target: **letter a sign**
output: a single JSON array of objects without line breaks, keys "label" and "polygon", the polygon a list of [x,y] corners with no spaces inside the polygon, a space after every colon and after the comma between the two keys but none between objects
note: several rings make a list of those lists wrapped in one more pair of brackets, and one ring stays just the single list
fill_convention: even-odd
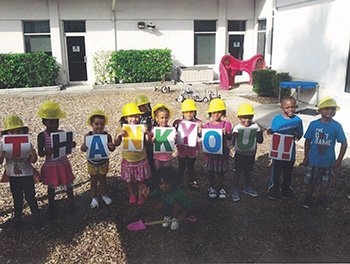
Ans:
[{"label": "letter a sign", "polygon": [[122,137],[122,151],[143,151],[144,141],[144,133],[141,131],[144,126],[145,125],[131,125],[123,124],[123,129],[127,132],[127,136]]},{"label": "letter a sign", "polygon": [[87,154],[87,159],[90,160],[97,160],[108,159],[108,147],[107,145],[108,139],[107,135],[103,134],[104,135],[91,135],[86,137],[86,146],[88,147]]},{"label": "letter a sign", "polygon": [[292,156],[292,152],[294,143],[293,137],[294,136],[275,133],[272,135],[272,139],[271,141],[269,157],[277,160],[290,161]]}]

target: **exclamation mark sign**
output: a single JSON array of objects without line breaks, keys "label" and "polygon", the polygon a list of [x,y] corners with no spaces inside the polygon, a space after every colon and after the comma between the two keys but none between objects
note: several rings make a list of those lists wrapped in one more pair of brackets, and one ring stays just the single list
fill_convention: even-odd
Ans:
[{"label": "exclamation mark sign", "polygon": [[280,144],[281,136],[279,135],[274,134],[272,138],[272,149],[270,155],[272,157],[277,158],[278,156],[278,148]]},{"label": "exclamation mark sign", "polygon": [[290,160],[290,153],[289,153],[291,146],[293,142],[293,138],[291,137],[285,137],[284,144],[284,153],[282,153],[282,158],[288,160]]}]

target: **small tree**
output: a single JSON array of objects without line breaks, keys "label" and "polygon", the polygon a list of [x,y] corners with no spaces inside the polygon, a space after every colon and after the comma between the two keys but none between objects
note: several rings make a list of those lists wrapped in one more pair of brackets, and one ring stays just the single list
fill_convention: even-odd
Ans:
[{"label": "small tree", "polygon": [[263,69],[265,70],[257,70],[252,72],[252,76],[253,82],[252,81],[253,87],[253,91],[255,92],[260,96],[268,97],[274,95],[274,88],[272,84],[272,78],[275,76],[276,72],[275,70]]}]

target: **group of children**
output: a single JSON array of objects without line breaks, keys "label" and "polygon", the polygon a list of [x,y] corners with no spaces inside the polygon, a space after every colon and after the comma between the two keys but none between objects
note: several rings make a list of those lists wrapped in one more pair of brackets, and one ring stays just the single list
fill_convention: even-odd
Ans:
[{"label": "group of children", "polygon": [[[263,143],[263,135],[259,126],[253,122],[254,110],[250,104],[243,104],[239,107],[237,116],[241,122],[233,127],[230,122],[224,120],[227,108],[223,100],[218,98],[211,101],[207,112],[211,121],[203,124],[196,116],[197,110],[194,100],[185,100],[182,104],[182,118],[175,120],[171,126],[168,123],[173,113],[166,104],[158,104],[152,110],[148,97],[139,94],[133,103],[128,103],[123,107],[119,127],[114,138],[104,130],[109,118],[101,111],[96,109],[87,119],[87,125],[91,126],[91,131],[85,135],[80,151],[87,152],[86,136],[95,135],[107,135],[107,147],[111,152],[122,143],[123,138],[128,136],[128,132],[123,128],[123,124],[134,125],[143,124],[144,146],[143,151],[122,151],[121,178],[126,181],[129,193],[129,203],[143,205],[149,198],[159,198],[156,208],[162,212],[165,221],[174,218],[178,220],[171,223],[165,222],[163,226],[169,226],[173,230],[179,229],[179,221],[184,221],[192,206],[180,186],[187,167],[189,189],[199,191],[194,167],[200,146],[198,142],[193,146],[177,143],[178,169],[174,170],[172,153],[153,153],[153,146],[156,142],[154,127],[173,127],[177,130],[183,120],[194,124],[200,139],[203,129],[209,128],[222,130],[223,145],[222,154],[203,153],[204,166],[208,169],[208,179],[209,183],[208,194],[210,198],[226,199],[227,195],[223,185],[224,173],[229,163],[230,151],[226,142],[233,139],[235,148],[232,200],[240,201],[238,188],[241,173],[244,178],[244,188],[243,193],[255,197],[259,195],[251,186],[250,177],[254,164],[257,147],[257,143]],[[59,119],[67,117],[57,102],[45,102],[37,113],[46,129],[38,135],[38,155],[46,158],[39,175],[31,165],[37,161],[37,153],[31,144],[28,158],[15,158],[7,156],[2,144],[0,148],[0,164],[6,156],[6,167],[2,182],[9,178],[11,191],[14,199],[15,215],[14,219],[17,226],[21,224],[23,201],[23,192],[37,223],[40,223],[40,216],[35,193],[34,182],[37,176],[48,188],[49,205],[48,214],[52,219],[55,215],[55,189],[62,184],[70,202],[70,209],[74,212],[73,191],[74,176],[67,156],[52,160],[53,151],[50,134],[59,131]],[[308,208],[312,206],[314,185],[321,181],[320,200],[323,207],[328,208],[328,187],[333,167],[339,167],[347,149],[346,138],[340,124],[332,119],[339,107],[334,99],[327,97],[320,102],[318,110],[322,117],[311,123],[306,133],[304,165],[307,166],[305,180],[307,185],[305,199],[301,206]],[[296,102],[293,97],[284,97],[281,102],[282,115],[275,116],[267,132],[270,136],[275,133],[293,136],[293,140],[299,140],[303,135],[302,120],[295,114]],[[290,199],[292,194],[291,184],[292,172],[295,160],[295,145],[293,145],[291,160],[273,159],[271,181],[269,188],[269,199],[276,199],[281,194],[284,199]],[[112,203],[112,199],[107,195],[106,175],[109,170],[109,163],[108,159],[88,159],[87,170],[91,177],[91,208],[99,207],[97,187],[99,181],[103,202],[108,205]],[[28,129],[18,116],[9,116],[4,121],[4,128],[0,135],[28,134]],[[335,160],[334,146],[336,141],[341,143],[341,149],[337,159]],[[280,184],[280,176],[283,172],[283,180]],[[175,133],[175,143],[179,134]],[[215,184],[215,175],[217,175],[217,184]],[[72,147],[76,145],[73,140]]]}]

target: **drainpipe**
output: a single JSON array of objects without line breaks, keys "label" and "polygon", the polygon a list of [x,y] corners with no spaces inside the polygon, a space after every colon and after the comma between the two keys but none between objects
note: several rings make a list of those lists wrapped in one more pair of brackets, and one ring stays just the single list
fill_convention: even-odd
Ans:
[{"label": "drainpipe", "polygon": [[112,0],[112,16],[113,30],[114,36],[115,46],[114,44],[115,48],[115,51],[117,51],[117,39],[116,24],[116,16],[115,12],[116,4],[116,0]]}]

